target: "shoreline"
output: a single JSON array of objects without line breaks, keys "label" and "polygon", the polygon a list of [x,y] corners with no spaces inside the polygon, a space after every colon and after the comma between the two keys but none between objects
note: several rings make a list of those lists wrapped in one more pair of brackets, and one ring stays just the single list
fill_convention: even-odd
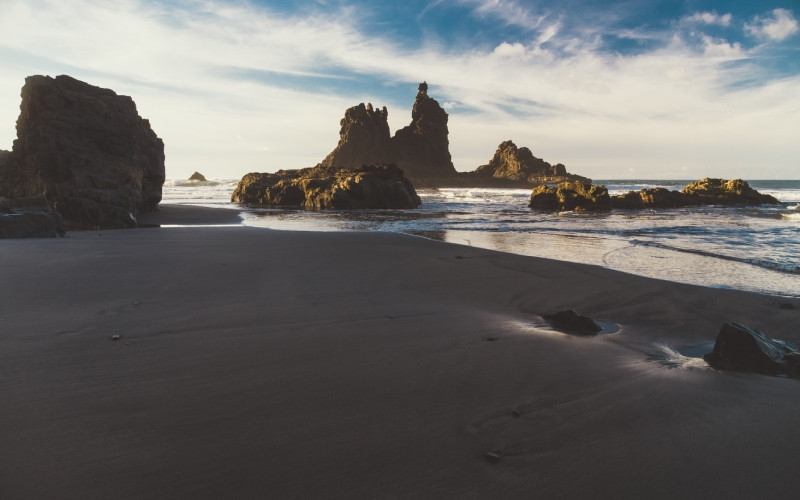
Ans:
[{"label": "shoreline", "polygon": [[[799,342],[800,309],[781,310],[782,297],[659,281],[594,266],[497,252],[395,233],[289,232],[246,227],[191,227],[75,232],[56,240],[10,240],[0,245],[4,298],[0,358],[5,403],[0,409],[0,490],[5,498],[280,497],[505,497],[535,494],[545,497],[787,496],[800,485],[793,468],[800,431],[796,426],[798,381],[750,374],[720,372],[689,362],[676,369],[657,359],[665,350],[713,342],[722,322],[740,322],[776,338]],[[554,332],[541,323],[541,314],[569,308],[620,327],[618,334],[581,338]],[[192,209],[166,210],[151,219],[163,224],[220,222],[227,209]]]}]

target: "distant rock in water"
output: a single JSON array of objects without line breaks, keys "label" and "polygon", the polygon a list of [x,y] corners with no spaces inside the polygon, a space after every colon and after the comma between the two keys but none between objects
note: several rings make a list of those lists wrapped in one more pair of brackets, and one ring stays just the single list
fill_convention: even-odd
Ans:
[{"label": "distant rock in water", "polygon": [[329,167],[356,168],[366,164],[379,164],[391,162],[392,158],[391,149],[391,141],[388,120],[388,112],[385,107],[381,109],[373,109],[372,104],[365,105],[362,103],[346,110],[345,115],[340,122],[340,139],[336,148],[321,162],[320,166]]},{"label": "distant rock in water", "polygon": [[568,174],[563,164],[553,165],[534,157],[528,148],[517,148],[512,141],[503,141],[489,164],[480,167],[474,172],[456,172],[449,149],[448,115],[435,99],[429,96],[427,82],[419,85],[412,111],[411,123],[391,136],[388,121],[388,112],[386,108],[376,109],[371,104],[354,106],[346,110],[344,118],[340,122],[340,140],[335,149],[318,166],[345,168],[355,168],[365,164],[394,164],[401,168],[411,182],[420,187],[457,186],[482,187],[530,187],[544,183],[571,180],[589,180],[580,176]]},{"label": "distant rock in water", "polygon": [[436,179],[443,179],[456,176],[457,172],[452,162],[449,146],[448,115],[435,99],[427,95],[428,86],[424,81],[419,87],[412,110],[412,120],[409,125],[397,131],[392,140],[392,162],[397,164],[414,183],[427,184]]},{"label": "distant rock in water", "polygon": [[204,175],[200,173],[195,171],[189,178],[188,180],[190,181],[207,182],[207,180]]},{"label": "distant rock in water", "polygon": [[249,173],[242,178],[232,195],[231,200],[235,202],[262,206],[303,208],[309,210],[334,209],[402,209],[419,207],[421,201],[413,186],[404,176],[402,170],[393,165],[367,165],[356,168],[341,168],[321,166],[299,170],[279,171],[275,173]]},{"label": "distant rock in water", "polygon": [[778,200],[769,195],[762,194],[750,187],[747,182],[740,179],[728,180],[712,178],[705,178],[687,185],[682,191],[670,191],[663,188],[646,189],[637,192],[631,191],[625,194],[612,197],[612,204],[614,208],[632,209],[645,208],[675,208],[691,206],[709,205],[742,206],[775,205],[779,204]]},{"label": "distant rock in water", "polygon": [[356,168],[368,164],[394,164],[403,169],[406,177],[418,184],[427,184],[429,179],[452,177],[457,173],[452,163],[448,144],[447,113],[439,106],[438,102],[427,95],[427,85],[421,84],[412,111],[412,122],[391,137],[388,122],[388,112],[386,108],[374,109],[371,103],[366,105],[362,103],[346,110],[344,118],[340,122],[340,139],[336,148],[318,166],[342,168]]},{"label": "distant rock in water", "polygon": [[44,197],[32,197],[34,198],[11,199],[0,198],[0,239],[13,238],[53,238],[65,235],[65,228],[63,219],[59,213],[53,211]]},{"label": "distant rock in water", "polygon": [[769,375],[786,375],[796,378],[800,378],[800,357],[797,353],[798,346],[790,342],[773,339],[759,331],[751,329],[743,325],[732,323],[726,323],[722,327],[718,335],[712,352],[704,356],[705,361],[715,369],[754,372]]},{"label": "distant rock in water", "polygon": [[534,156],[528,147],[518,148],[512,141],[506,140],[499,145],[492,159],[486,164],[478,167],[473,174],[476,178],[485,182],[493,180],[509,181],[514,184],[527,186],[552,182],[574,181],[579,180],[588,181],[588,179],[567,173],[566,167],[562,164],[553,165]]},{"label": "distant rock in water", "polygon": [[56,77],[32,76],[27,78],[22,89],[21,111],[17,123],[17,135],[10,158],[6,157],[0,170],[0,195],[15,198],[43,195],[64,218],[68,229],[135,227],[137,214],[154,210],[160,202],[165,175],[163,143],[152,130],[148,121],[140,117],[132,99],[109,90],[93,86],[65,75]]},{"label": "distant rock in water", "polygon": [[589,181],[562,182],[555,186],[544,185],[535,187],[531,194],[530,208],[549,211],[604,211],[612,209],[677,208],[691,206],[709,205],[746,206],[772,204],[780,203],[774,197],[759,193],[741,179],[727,180],[706,178],[688,185],[681,191],[672,191],[662,188],[645,189],[637,192],[631,191],[625,194],[610,197],[605,186],[592,185]]},{"label": "distant rock in water", "polygon": [[611,209],[611,201],[607,189],[603,186],[593,185],[589,182],[576,181],[572,182],[562,182],[554,187],[544,185],[538,186],[532,190],[529,207],[537,210],[554,211],[607,211]]}]

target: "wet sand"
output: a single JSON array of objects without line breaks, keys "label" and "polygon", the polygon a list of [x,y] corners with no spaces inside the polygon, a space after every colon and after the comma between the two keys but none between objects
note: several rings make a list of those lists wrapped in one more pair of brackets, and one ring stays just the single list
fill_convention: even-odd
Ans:
[{"label": "wet sand", "polygon": [[[800,309],[781,309],[782,298],[651,280],[590,266],[506,254],[396,234],[283,232],[244,227],[182,227],[74,233],[59,240],[5,240],[0,244],[1,300],[0,349],[0,498],[726,498],[793,497],[800,485],[795,465],[800,438],[800,381],[749,374],[715,372],[697,360],[669,358],[666,349],[712,343],[723,322],[739,322],[778,338],[800,342]],[[539,315],[569,308],[619,327],[619,333],[585,338],[548,330]],[[182,224],[178,219],[217,224],[229,215],[166,206],[151,223]]]}]

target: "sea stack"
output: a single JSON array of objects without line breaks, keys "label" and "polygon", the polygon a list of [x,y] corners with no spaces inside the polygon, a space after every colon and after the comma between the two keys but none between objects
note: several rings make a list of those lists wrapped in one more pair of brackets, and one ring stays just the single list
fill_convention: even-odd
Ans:
[{"label": "sea stack", "polygon": [[355,168],[370,164],[394,164],[402,169],[406,177],[416,185],[430,185],[435,179],[454,178],[457,174],[450,156],[447,124],[448,116],[435,99],[427,95],[428,86],[424,81],[419,87],[412,111],[412,122],[391,137],[388,122],[388,112],[386,108],[374,109],[371,103],[357,105],[346,110],[344,118],[340,122],[340,139],[338,145],[319,165],[324,167]]}]

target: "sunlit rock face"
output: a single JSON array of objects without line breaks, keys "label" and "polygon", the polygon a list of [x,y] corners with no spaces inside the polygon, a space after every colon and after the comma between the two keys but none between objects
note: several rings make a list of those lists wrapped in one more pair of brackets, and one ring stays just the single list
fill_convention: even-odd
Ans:
[{"label": "sunlit rock face", "polygon": [[507,179],[515,181],[539,181],[551,178],[562,177],[567,175],[565,166],[561,164],[553,165],[534,156],[529,148],[525,147],[518,148],[512,141],[508,140],[500,144],[491,160],[486,164],[476,168],[476,174],[482,177],[490,177]]},{"label": "sunlit rock face", "polygon": [[6,160],[0,185],[0,194],[11,197],[43,196],[64,217],[68,229],[136,227],[136,215],[153,210],[160,203],[165,176],[164,145],[151,128],[148,120],[141,118],[132,99],[109,90],[94,86],[65,75],[55,77],[35,76],[27,77],[21,93],[20,113],[17,123],[17,134],[10,160]]}]

